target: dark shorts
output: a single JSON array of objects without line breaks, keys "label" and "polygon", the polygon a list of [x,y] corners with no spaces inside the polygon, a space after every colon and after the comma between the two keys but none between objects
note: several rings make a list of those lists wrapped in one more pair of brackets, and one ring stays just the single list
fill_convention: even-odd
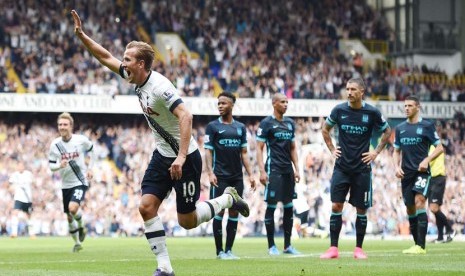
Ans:
[{"label": "dark shorts", "polygon": [[443,201],[444,192],[445,192],[446,181],[446,177],[444,176],[435,176],[437,177],[432,177],[430,180],[430,184],[428,194],[428,199],[430,204],[433,203],[440,205],[442,205]]},{"label": "dark shorts", "polygon": [[82,185],[67,189],[62,189],[63,199],[63,203],[64,211],[65,213],[69,213],[69,203],[71,202],[75,202],[79,204],[85,199],[85,194],[88,188],[88,186]]},{"label": "dark shorts", "polygon": [[350,190],[350,194],[348,202],[355,207],[363,209],[369,209],[372,205],[372,178],[371,171],[365,172],[351,173],[347,173],[340,170],[334,167],[334,171],[332,176],[331,183],[330,193],[332,202],[340,203],[344,203]]},{"label": "dark shorts", "polygon": [[32,203],[25,203],[21,201],[15,200],[14,205],[14,209],[23,211],[24,212],[28,214],[30,214],[32,211]]},{"label": "dark shorts", "polygon": [[422,173],[418,172],[411,176],[405,177],[401,180],[402,192],[403,199],[406,206],[415,206],[415,198],[416,194],[421,194],[427,198],[427,194],[431,176],[427,173]]},{"label": "dark shorts", "polygon": [[295,182],[294,173],[287,173],[283,174],[279,173],[271,172],[268,176],[269,181],[266,187],[265,192],[265,201],[269,204],[276,204],[281,201],[284,205],[290,203],[296,197],[295,190]]},{"label": "dark shorts", "polygon": [[212,199],[222,195],[224,192],[225,188],[230,187],[234,187],[237,191],[240,196],[242,196],[244,188],[243,179],[229,180],[216,179],[219,181],[217,183],[218,187],[211,185],[210,190],[210,199]]},{"label": "dark shorts", "polygon": [[178,213],[185,214],[190,213],[196,209],[196,203],[200,195],[200,180],[202,168],[202,162],[200,152],[197,150],[187,156],[182,169],[182,178],[176,181],[171,179],[169,169],[176,158],[164,157],[156,150],[155,150],[142,181],[142,195],[147,194],[152,194],[162,200],[168,196],[173,187],[176,191],[177,211]]}]

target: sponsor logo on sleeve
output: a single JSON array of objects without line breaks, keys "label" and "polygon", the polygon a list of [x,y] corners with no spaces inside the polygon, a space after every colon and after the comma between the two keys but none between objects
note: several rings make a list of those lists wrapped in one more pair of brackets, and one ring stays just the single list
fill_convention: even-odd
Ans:
[{"label": "sponsor logo on sleeve", "polygon": [[170,91],[165,91],[162,95],[163,98],[167,101],[168,101],[173,97],[174,93],[173,91],[169,90]]}]

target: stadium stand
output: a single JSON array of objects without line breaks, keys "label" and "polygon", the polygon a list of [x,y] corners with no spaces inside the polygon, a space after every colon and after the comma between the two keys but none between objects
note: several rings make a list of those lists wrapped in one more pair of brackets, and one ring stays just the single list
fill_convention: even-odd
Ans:
[{"label": "stadium stand", "polygon": [[[3,92],[102,94],[132,94],[132,89],[110,72],[102,68],[77,44],[73,35],[68,12],[72,8],[77,9],[86,19],[84,28],[97,40],[113,53],[122,57],[123,47],[128,41],[142,39],[155,44],[157,33],[172,32],[179,33],[187,47],[200,58],[195,62],[182,62],[183,56],[173,57],[172,62],[165,62],[161,59],[154,65],[155,69],[168,76],[183,95],[208,97],[218,94],[219,90],[231,91],[242,97],[268,98],[275,92],[285,93],[289,98],[323,99],[338,99],[344,97],[343,85],[348,78],[361,73],[366,78],[373,100],[402,100],[406,94],[417,93],[425,100],[440,101],[457,101],[464,97],[465,76],[461,71],[454,77],[445,77],[444,73],[430,69],[416,74],[419,68],[362,67],[353,63],[352,55],[338,51],[340,40],[354,38],[362,40],[392,42],[392,32],[382,15],[368,6],[363,0],[299,1],[275,1],[271,4],[260,0],[246,1],[169,1],[105,1],[91,0],[81,1],[72,7],[65,1],[7,1],[4,11],[4,19],[0,21],[0,33],[5,33],[0,43],[19,78],[15,82],[1,74]],[[5,85],[7,79],[17,85]],[[92,9],[96,4],[100,9]],[[176,8],[182,4],[183,9]]]}]

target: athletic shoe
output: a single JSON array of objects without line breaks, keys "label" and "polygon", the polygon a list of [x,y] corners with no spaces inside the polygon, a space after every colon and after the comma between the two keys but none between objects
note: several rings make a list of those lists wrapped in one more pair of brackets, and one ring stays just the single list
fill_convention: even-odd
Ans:
[{"label": "athletic shoe", "polygon": [[443,243],[446,241],[443,239],[434,239],[429,242],[431,243]]},{"label": "athletic shoe", "polygon": [[83,249],[82,245],[78,244],[75,244],[72,250],[72,252],[77,253]]},{"label": "athletic shoe", "polygon": [[442,242],[447,243],[451,242],[456,235],[456,231],[454,229],[452,232],[448,233],[447,238]]},{"label": "athletic shoe", "polygon": [[280,255],[280,253],[278,249],[277,249],[275,245],[274,245],[268,249],[270,250],[268,251],[269,255],[274,256]]},{"label": "athletic shoe", "polygon": [[153,276],[175,276],[175,275],[174,271],[173,271],[169,273],[161,270],[157,268],[155,272],[154,271]]},{"label": "athletic shoe", "polygon": [[290,246],[285,249],[284,249],[283,253],[285,254],[300,255],[301,253],[294,248],[294,247],[290,245]]},{"label": "athletic shoe", "polygon": [[240,259],[239,257],[233,254],[231,250],[228,250],[225,254],[230,258],[228,259],[235,260]]},{"label": "athletic shoe", "polygon": [[224,251],[220,251],[218,255],[217,254],[217,259],[226,260],[230,259],[229,258],[229,257]]},{"label": "athletic shoe", "polygon": [[407,249],[402,251],[402,253],[407,254],[413,254],[417,255],[422,254],[426,254],[426,249],[424,249],[420,246],[419,245],[415,245]]},{"label": "athletic shoe", "polygon": [[228,187],[224,190],[224,194],[228,194],[232,196],[233,200],[233,204],[232,204],[231,208],[238,211],[242,216],[247,217],[249,216],[249,207],[247,203],[241,198],[234,187]]},{"label": "athletic shoe", "polygon": [[366,259],[368,258],[364,251],[360,247],[356,247],[354,251],[353,255],[355,259]]},{"label": "athletic shoe", "polygon": [[82,243],[85,239],[87,231],[84,227],[80,227],[79,229],[78,227],[78,231],[79,232],[78,234],[80,243],[81,241]]},{"label": "athletic shoe", "polygon": [[331,246],[326,252],[321,255],[320,254],[320,259],[335,259],[339,257],[339,252],[337,247],[333,246]]}]

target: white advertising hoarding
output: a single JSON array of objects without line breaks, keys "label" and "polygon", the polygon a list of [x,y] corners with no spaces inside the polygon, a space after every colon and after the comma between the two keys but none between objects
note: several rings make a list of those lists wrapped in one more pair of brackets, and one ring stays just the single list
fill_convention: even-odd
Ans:
[{"label": "white advertising hoarding", "polygon": [[[17,112],[58,112],[87,113],[141,114],[141,109],[138,100],[136,96],[112,96],[44,94],[30,94],[0,93],[0,111]],[[322,100],[314,100],[290,99],[287,114],[285,115],[293,117],[310,117],[327,116],[333,107],[342,101]],[[422,116],[426,118],[438,118],[451,119],[458,111],[465,114],[465,103],[437,102],[422,102]],[[272,107],[270,99],[248,99],[242,98],[237,100],[234,110],[234,115],[239,116],[266,116],[272,114]],[[185,97],[183,99],[187,107],[195,115],[218,115],[216,98],[197,98]],[[378,107],[386,118],[401,118],[405,117],[403,109],[404,102],[386,101],[373,102],[367,101]]]}]

